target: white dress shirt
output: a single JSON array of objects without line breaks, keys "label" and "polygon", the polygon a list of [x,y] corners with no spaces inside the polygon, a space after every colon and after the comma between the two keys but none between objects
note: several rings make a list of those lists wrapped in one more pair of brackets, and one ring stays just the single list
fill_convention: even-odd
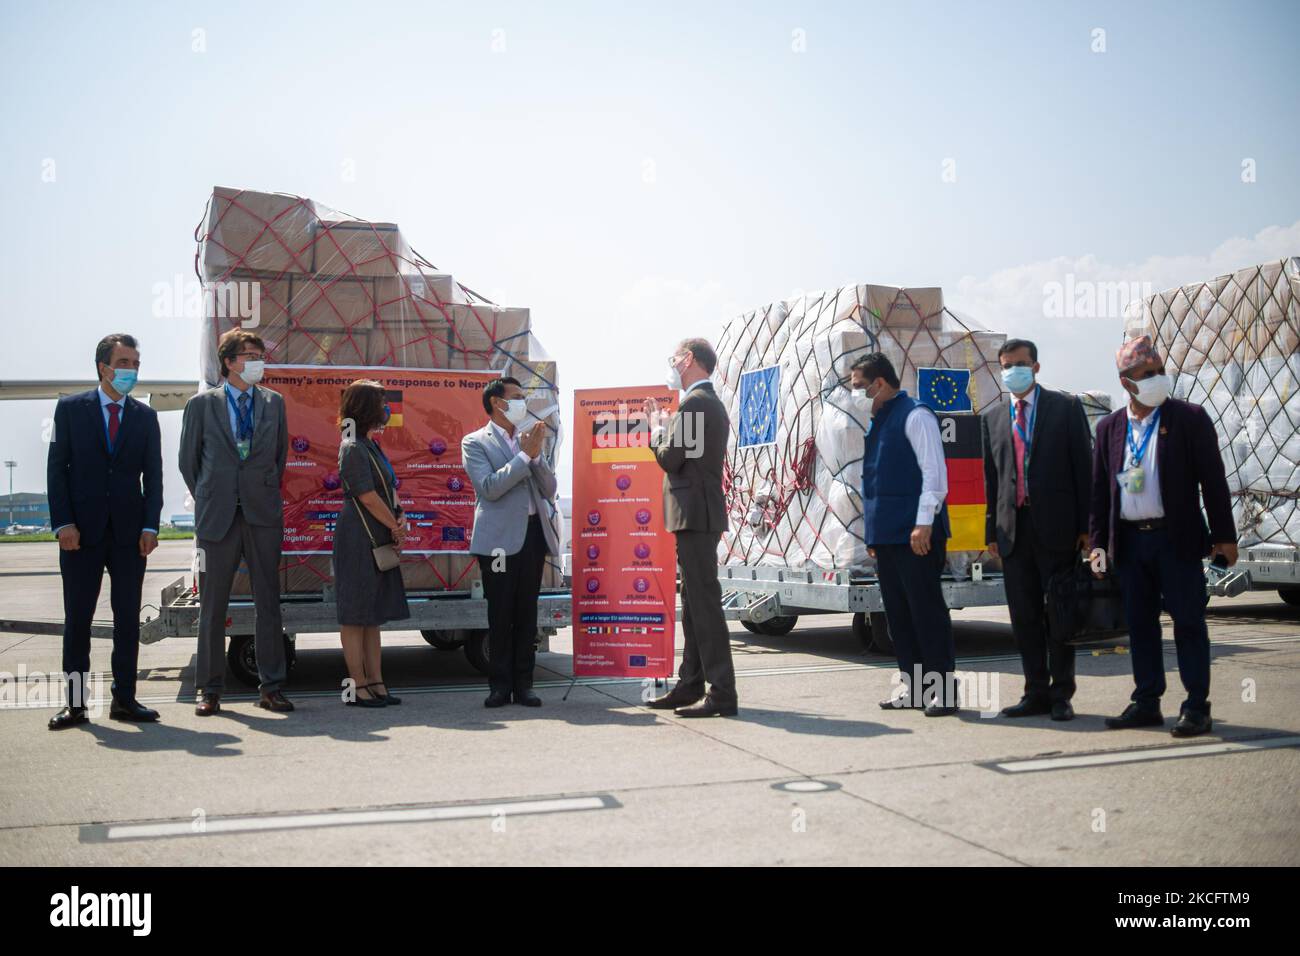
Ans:
[{"label": "white dress shirt", "polygon": [[[1037,391],[1037,384],[1029,390],[1029,392],[1021,398],[1013,394],[1010,396],[1012,413],[1014,415],[1017,403],[1022,400],[1025,402],[1025,409],[1026,425],[1027,429],[1031,420]],[[1032,443],[1033,434],[1032,430],[1026,431]]]},{"label": "white dress shirt", "polygon": [[[1128,521],[1163,518],[1164,513],[1159,481],[1157,448],[1158,434],[1151,436],[1146,446],[1141,463],[1143,478],[1142,491],[1137,493],[1129,492],[1120,482],[1120,518]],[[1132,425],[1133,441],[1140,447],[1157,416],[1153,411],[1141,419],[1134,418],[1126,407],[1126,420]],[[1120,471],[1127,471],[1131,454],[1128,444],[1126,430]]]},{"label": "white dress shirt", "polygon": [[909,415],[904,426],[905,434],[913,450],[922,474],[922,484],[915,524],[919,526],[931,526],[948,493],[947,470],[937,418],[929,409],[917,406]]},{"label": "white dress shirt", "polygon": [[[499,425],[494,421],[489,421],[497,434],[526,466],[536,462],[540,456],[530,457],[520,449],[517,437],[518,431],[516,427],[514,436],[510,435]],[[536,506],[530,493],[529,500],[529,515],[536,514]]]}]

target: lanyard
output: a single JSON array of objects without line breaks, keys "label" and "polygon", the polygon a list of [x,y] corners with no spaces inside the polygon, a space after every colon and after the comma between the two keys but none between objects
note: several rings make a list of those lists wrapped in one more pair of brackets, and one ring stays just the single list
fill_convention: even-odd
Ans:
[{"label": "lanyard", "polygon": [[1140,444],[1135,443],[1133,436],[1133,427],[1132,418],[1128,419],[1126,431],[1126,440],[1134,465],[1140,465],[1151,436],[1157,430],[1160,409],[1158,408],[1152,413],[1150,423]]},{"label": "lanyard", "polygon": [[1034,431],[1034,425],[1039,404],[1041,386],[1036,385],[1033,399],[1027,420],[1027,432],[1022,430],[1016,418],[1014,400],[1008,404],[1012,427],[1021,440],[1024,446],[1024,467],[1027,475],[1031,453],[1032,436]]},{"label": "lanyard", "polygon": [[251,439],[253,428],[253,409],[254,401],[253,386],[250,386],[248,391],[244,393],[249,399],[247,410],[247,414],[241,413],[233,397],[231,390],[227,386],[226,397],[231,410],[235,413],[238,424],[238,433],[235,437],[239,440]]}]

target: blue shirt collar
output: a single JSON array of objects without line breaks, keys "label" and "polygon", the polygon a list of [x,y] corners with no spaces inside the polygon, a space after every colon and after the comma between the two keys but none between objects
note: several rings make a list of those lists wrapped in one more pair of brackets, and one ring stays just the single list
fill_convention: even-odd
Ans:
[{"label": "blue shirt collar", "polygon": [[222,383],[227,394],[231,399],[237,402],[240,396],[245,394],[255,398],[255,386],[249,385],[246,391],[242,392],[232,386],[228,380]]},{"label": "blue shirt collar", "polygon": [[126,395],[115,401],[108,396],[101,383],[97,388],[100,404],[102,409],[108,405],[113,404],[120,406],[118,408],[124,408]]}]

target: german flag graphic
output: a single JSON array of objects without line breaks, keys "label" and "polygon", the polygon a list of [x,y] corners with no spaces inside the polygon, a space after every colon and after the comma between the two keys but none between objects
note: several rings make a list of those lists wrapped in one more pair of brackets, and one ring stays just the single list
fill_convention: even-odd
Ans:
[{"label": "german flag graphic", "polygon": [[654,454],[649,445],[649,428],[645,416],[638,412],[621,418],[611,413],[597,414],[592,421],[593,431],[591,461],[595,463],[654,461]]},{"label": "german flag graphic", "polygon": [[385,403],[390,415],[386,427],[403,427],[402,401],[403,394],[401,390],[385,390]]},{"label": "german flag graphic", "polygon": [[984,547],[986,505],[984,489],[982,434],[978,414],[937,414],[946,460],[949,490],[946,501],[952,535],[947,545],[948,550],[969,551],[982,551]]}]

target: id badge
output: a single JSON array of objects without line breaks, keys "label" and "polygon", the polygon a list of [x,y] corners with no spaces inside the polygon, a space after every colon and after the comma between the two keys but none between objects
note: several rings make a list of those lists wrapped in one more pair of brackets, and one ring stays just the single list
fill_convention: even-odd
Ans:
[{"label": "id badge", "polygon": [[236,443],[239,456],[241,460],[246,460],[248,457],[250,449],[250,440],[238,440]]},{"label": "id badge", "polygon": [[1132,494],[1138,494],[1142,492],[1144,485],[1144,474],[1139,466],[1135,466],[1126,471],[1122,474],[1125,490]]}]

